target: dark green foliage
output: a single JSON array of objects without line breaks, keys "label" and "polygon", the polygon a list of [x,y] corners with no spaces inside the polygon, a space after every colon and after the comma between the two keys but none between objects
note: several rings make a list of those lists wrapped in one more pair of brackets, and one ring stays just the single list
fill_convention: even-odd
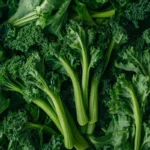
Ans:
[{"label": "dark green foliage", "polygon": [[33,25],[34,24],[31,24],[29,25],[17,30],[14,28],[11,29],[6,32],[8,33],[4,36],[4,40],[5,46],[6,46],[11,49],[14,50],[25,52],[26,52],[33,48],[36,48],[40,50],[41,49],[44,47],[44,44],[48,44],[46,39],[45,39],[43,34],[41,28]]},{"label": "dark green foliage", "polygon": [[148,150],[150,147],[150,114],[149,100],[150,96],[150,31],[150,0],[60,0],[0,0],[0,107],[0,149],[17,150],[61,150],[65,149],[90,150]]},{"label": "dark green foliage", "polygon": [[60,150],[64,149],[62,145],[63,144],[62,141],[61,137],[58,137],[52,136],[52,138],[51,138],[49,143],[45,144],[44,145],[42,149],[43,150],[50,150],[48,149],[56,150]]},{"label": "dark green foliage", "polygon": [[108,147],[112,149],[122,150],[125,149],[131,150],[132,149],[130,143],[128,141],[130,129],[129,131],[130,123],[130,122],[129,118],[123,115],[114,115],[105,134],[107,135],[100,137],[89,137],[92,141],[95,146],[96,150],[98,150],[102,148],[103,147]]},{"label": "dark green foliage", "polygon": [[24,133],[22,133],[24,126],[27,122],[28,120],[28,116],[26,111],[24,110],[19,110],[16,112],[8,112],[8,114],[6,118],[4,118],[2,126],[2,134],[3,134],[7,137],[10,142],[8,146],[8,149],[25,149],[23,148],[29,149],[33,149],[33,150],[35,149],[33,143],[31,142],[33,142],[31,137],[32,137],[31,133],[30,132]]},{"label": "dark green foliage", "polygon": [[19,138],[20,133],[19,133],[23,128],[23,127],[28,120],[27,115],[25,111],[26,110],[20,110],[17,112],[9,112],[7,118],[4,119],[3,124],[3,130],[4,134],[6,134],[9,140],[16,141],[18,141],[19,143],[20,137]]},{"label": "dark green foliage", "polygon": [[150,4],[149,0],[138,0],[138,2],[133,2],[133,4],[132,4],[128,7],[127,8],[125,12],[126,17],[130,20],[133,21],[143,20],[147,18],[148,18],[148,17],[150,14]]}]

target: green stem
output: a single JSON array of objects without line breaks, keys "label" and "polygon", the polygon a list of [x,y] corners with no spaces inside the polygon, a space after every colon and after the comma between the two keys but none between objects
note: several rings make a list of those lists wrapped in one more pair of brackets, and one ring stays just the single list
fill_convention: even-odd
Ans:
[{"label": "green stem", "polygon": [[89,76],[89,64],[88,59],[87,50],[85,46],[81,40],[80,36],[78,34],[78,39],[81,49],[82,57],[81,61],[82,60],[81,62],[82,66],[82,88],[83,98],[85,110],[88,111],[88,92]]},{"label": "green stem", "polygon": [[88,125],[86,133],[90,135],[91,134],[93,134],[95,127],[95,122],[93,123],[88,123]]},{"label": "green stem", "polygon": [[111,17],[115,15],[115,10],[114,9],[112,10],[101,12],[95,12],[92,14],[91,15],[92,18],[106,18]]},{"label": "green stem", "polygon": [[60,97],[56,96],[49,88],[45,87],[44,89],[43,87],[43,90],[51,99],[54,105],[56,112],[57,115],[60,123],[61,125],[62,130],[64,138],[65,146],[65,147],[69,149],[73,148],[74,143],[73,138],[72,132],[67,119],[63,106],[62,102],[61,101]]},{"label": "green stem", "polygon": [[[39,78],[43,84],[43,88],[42,89],[51,99],[54,105],[56,111],[56,115],[55,112],[53,110],[46,102],[39,98],[33,99],[32,102],[42,109],[53,121],[61,133],[63,134],[64,138],[64,143],[66,148],[69,149],[73,148],[74,144],[72,132],[70,127],[64,110],[63,105],[59,97],[54,94],[48,87],[46,83],[42,77],[41,77],[39,73],[38,76]],[[13,91],[15,91],[18,92],[18,90],[16,91],[16,87],[15,90],[13,87]],[[23,94],[22,90],[20,89],[21,92],[18,93],[21,93],[23,96]],[[12,85],[14,86],[13,83]],[[9,88],[8,85],[7,87]]]},{"label": "green stem", "polygon": [[77,149],[75,150],[84,150],[88,148],[89,146],[87,142],[81,134],[78,129],[70,113],[67,108],[66,106],[65,108],[66,114],[67,114],[70,125],[72,127],[72,131],[74,136],[75,145],[73,146]]},{"label": "green stem", "polygon": [[99,79],[98,81],[96,77],[94,77],[92,78],[91,87],[90,93],[89,106],[89,122],[87,130],[87,134],[92,134],[94,131],[95,124],[98,120],[98,93]]},{"label": "green stem", "polygon": [[5,86],[11,91],[12,91],[19,92],[17,93],[23,94],[23,93],[19,86],[18,86],[11,82],[8,82]]},{"label": "green stem", "polygon": [[7,21],[11,24],[18,22],[19,22],[26,19],[36,15],[36,13],[37,12],[33,11],[20,18],[16,19],[13,17],[12,17]]},{"label": "green stem", "polygon": [[82,59],[81,57],[82,71],[82,88],[83,98],[85,110],[88,111],[88,92],[89,76],[89,67],[88,56],[86,46],[85,46],[83,41],[82,41],[80,36],[78,34],[78,38],[77,38],[79,42],[79,44],[81,48],[81,52],[82,56],[81,54]]},{"label": "green stem", "polygon": [[136,129],[135,130],[135,137],[134,146],[134,150],[140,150],[141,138],[142,123],[142,115],[140,111],[140,107],[139,106],[138,101],[133,88],[132,85],[130,85],[129,90],[129,92],[131,95],[133,107],[133,110],[135,122]]},{"label": "green stem", "polygon": [[49,127],[44,125],[32,123],[30,122],[29,122],[25,124],[24,130],[34,129],[37,130],[42,130],[51,135],[59,135],[56,131]]},{"label": "green stem", "polygon": [[88,111],[88,91],[89,77],[89,65],[88,60],[87,53],[85,49],[86,48],[81,48],[83,49],[82,52],[83,53],[82,56],[82,90],[83,94],[84,104],[86,111]]},{"label": "green stem", "polygon": [[75,73],[67,62],[61,57],[58,58],[59,60],[62,64],[68,74],[72,81],[74,91],[75,103],[76,107],[76,111],[78,123],[82,126],[86,125],[88,121],[88,119],[85,109],[84,105],[83,100],[81,89],[79,81],[76,74]]},{"label": "green stem", "polygon": [[56,126],[62,134],[63,134],[63,133],[60,123],[56,114],[55,113],[47,103],[41,99],[37,98],[37,99],[32,100],[32,102],[43,110],[51,119],[55,124]]},{"label": "green stem", "polygon": [[95,72],[92,78],[91,85],[90,93],[89,106],[89,124],[87,130],[87,134],[92,134],[94,132],[95,124],[98,120],[98,91],[99,85],[101,78],[104,73],[106,68],[107,68],[108,63],[109,63],[113,48],[114,48],[115,44],[114,40],[112,40],[107,51],[105,55],[105,60],[104,65],[100,66],[99,65]]},{"label": "green stem", "polygon": [[13,22],[15,23],[26,19],[34,16],[38,16],[37,15],[36,11],[33,11],[27,14],[21,18],[20,18]]},{"label": "green stem", "polygon": [[112,40],[106,53],[105,58],[105,62],[103,74],[105,72],[105,68],[106,69],[110,59],[112,52],[113,49],[115,45],[115,41],[113,40]]},{"label": "green stem", "polygon": [[23,17],[19,19],[17,19],[17,20],[13,22],[13,20],[12,22],[13,18],[11,18],[7,21],[10,23],[14,25],[12,26],[21,26],[28,23],[29,22],[34,20],[38,18],[39,17],[36,13],[36,11],[32,11],[34,12],[31,12],[27,14]]},{"label": "green stem", "polygon": [[19,27],[24,25],[30,22],[31,21],[37,20],[36,19],[40,16],[34,15],[36,16],[31,16],[31,17],[19,20],[13,23],[13,26],[18,26]]},{"label": "green stem", "polygon": [[98,118],[98,87],[99,83],[94,77],[92,80],[90,94],[90,102],[89,107],[90,105],[89,110],[89,123],[93,123],[97,122]]}]

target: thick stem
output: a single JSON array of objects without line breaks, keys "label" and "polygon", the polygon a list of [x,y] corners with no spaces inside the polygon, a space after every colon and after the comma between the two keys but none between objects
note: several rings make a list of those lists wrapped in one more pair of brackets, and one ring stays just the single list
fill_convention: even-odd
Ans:
[{"label": "thick stem", "polygon": [[12,17],[7,21],[11,24],[27,19],[25,18],[29,18],[36,15],[36,13],[37,12],[33,11],[29,13],[24,16],[24,17],[16,19],[13,17]]},{"label": "thick stem", "polygon": [[135,133],[135,137],[134,146],[134,150],[140,150],[141,138],[142,123],[142,115],[140,111],[140,109],[137,98],[135,94],[134,90],[132,86],[130,86],[129,91],[131,95],[133,107],[133,110],[135,122],[135,128],[136,126]]},{"label": "thick stem", "polygon": [[95,127],[95,123],[89,123],[87,129],[86,133],[90,135],[91,134],[93,134]]},{"label": "thick stem", "polygon": [[25,19],[22,18],[21,20],[17,20],[17,21],[13,23],[13,26],[18,26],[19,27],[24,25],[30,22],[31,21],[32,21],[36,20],[39,16],[35,15],[33,16],[32,16],[28,18],[23,18]]},{"label": "thick stem", "polygon": [[87,56],[87,52],[85,50],[81,50],[83,51],[82,57],[83,55],[82,60],[82,90],[83,94],[84,104],[86,111],[88,111],[88,89],[89,85],[88,87],[89,83],[89,65]]},{"label": "thick stem", "polygon": [[99,82],[95,79],[97,78],[93,78],[92,80],[90,93],[90,97],[89,110],[89,123],[93,123],[97,122],[98,118],[98,88]]},{"label": "thick stem", "polygon": [[[42,89],[51,99],[54,105],[56,111],[56,115],[55,112],[53,110],[46,102],[39,98],[37,98],[31,101],[43,110],[53,121],[62,134],[63,134],[64,138],[64,144],[67,149],[72,149],[74,145],[74,142],[72,132],[70,127],[64,110],[63,105],[59,97],[54,94],[48,87],[46,83],[45,83],[43,79],[39,74],[39,78],[41,78],[43,84],[43,88]],[[14,91],[16,91],[15,88]],[[21,94],[23,94],[22,91]]]},{"label": "thick stem", "polygon": [[88,120],[88,119],[85,109],[84,105],[83,100],[81,89],[79,81],[75,73],[70,66],[63,58],[60,57],[58,58],[59,60],[62,64],[68,74],[72,81],[74,92],[75,102],[76,108],[76,112],[78,123],[82,126],[87,124]]},{"label": "thick stem", "polygon": [[106,53],[105,58],[105,62],[104,69],[102,74],[103,74],[109,62],[112,52],[113,49],[115,45],[115,41],[113,40],[112,40]]},{"label": "thick stem", "polygon": [[65,106],[65,110],[69,120],[70,126],[72,127],[72,131],[74,136],[75,145],[73,146],[77,149],[75,150],[84,150],[88,148],[89,146],[87,142],[81,134],[78,129],[70,113],[66,107]]},{"label": "thick stem", "polygon": [[101,12],[96,12],[92,14],[91,15],[92,18],[106,18],[111,17],[115,15],[115,10],[114,9],[112,10]]},{"label": "thick stem", "polygon": [[47,103],[41,99],[36,99],[32,100],[32,102],[43,110],[51,119],[55,124],[56,126],[62,134],[63,134],[61,126],[57,116],[55,113]]},{"label": "thick stem", "polygon": [[87,130],[87,134],[92,134],[94,131],[95,124],[98,120],[98,94],[99,80],[98,81],[96,77],[93,77],[91,84],[90,96],[89,105],[89,122]]},{"label": "thick stem", "polygon": [[63,106],[62,101],[61,103],[60,97],[56,96],[49,88],[45,87],[43,90],[51,99],[54,105],[56,112],[57,115],[60,123],[61,125],[62,130],[64,138],[65,146],[68,149],[72,149],[74,144],[74,142],[72,132],[67,119]]},{"label": "thick stem", "polygon": [[87,112],[88,110],[88,91],[89,77],[89,65],[87,51],[86,47],[82,44],[84,43],[82,42],[80,37],[78,37],[79,43],[81,48],[82,58],[82,62],[81,60],[82,66],[82,89],[83,97],[84,105]]},{"label": "thick stem", "polygon": [[10,91],[14,91],[19,93],[22,94],[23,94],[21,88],[13,83],[11,82],[10,82],[5,85]]},{"label": "thick stem", "polygon": [[13,22],[11,18],[9,18],[11,19],[7,21],[10,23],[14,25],[12,26],[21,26],[28,23],[28,22],[33,21],[39,17],[36,13],[36,11],[32,11],[34,12],[31,12],[27,14],[23,17],[19,19],[17,19],[17,20]]},{"label": "thick stem", "polygon": [[94,132],[95,124],[98,120],[98,91],[99,85],[101,78],[105,71],[105,69],[106,69],[110,59],[112,53],[113,47],[114,49],[115,44],[114,40],[112,40],[105,55],[105,60],[104,64],[101,65],[103,66],[98,66],[98,67],[95,72],[92,78],[90,93],[89,106],[89,124],[87,130],[87,134],[92,134]]}]

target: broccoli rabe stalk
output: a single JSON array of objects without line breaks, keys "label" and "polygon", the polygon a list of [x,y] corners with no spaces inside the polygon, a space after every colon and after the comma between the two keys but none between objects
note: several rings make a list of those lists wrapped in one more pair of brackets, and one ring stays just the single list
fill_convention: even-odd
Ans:
[{"label": "broccoli rabe stalk", "polygon": [[73,69],[72,69],[66,60],[61,57],[58,57],[58,59],[61,63],[62,65],[65,69],[67,73],[70,77],[72,81],[74,92],[75,101],[76,107],[77,119],[79,123],[81,126],[87,124],[88,119],[86,114],[83,102],[82,95],[82,94],[79,81],[77,76]]},{"label": "broccoli rabe stalk", "polygon": [[[81,82],[84,104],[86,111],[89,115],[89,117],[91,117],[89,122],[92,123],[95,118],[97,118],[98,114],[97,103],[98,105],[98,88],[100,77],[101,72],[97,70],[99,70],[99,62],[102,58],[103,57],[103,53],[102,48],[105,47],[103,43],[98,42],[97,41],[100,37],[101,36],[101,31],[99,32],[94,31],[98,28],[95,29],[95,30],[91,28],[87,29],[88,28],[83,29],[83,25],[78,24],[80,23],[74,22],[72,21],[67,27],[67,35],[65,40],[63,41],[71,48],[70,52],[68,49],[68,51],[76,56],[78,60],[81,65],[82,70],[81,71],[82,73],[80,82]],[[89,81],[92,69],[95,70],[95,74],[93,78],[92,84],[91,95],[89,99],[89,87],[90,81]],[[111,53],[113,45],[114,44],[112,44],[109,49],[107,53],[108,53],[106,65],[108,63]],[[103,42],[103,40],[106,42],[105,38],[101,41]],[[96,46],[94,46],[98,43],[100,45]],[[94,112],[96,112],[97,115],[96,116]],[[102,34],[106,34],[107,33],[102,33]],[[103,66],[102,66],[103,68],[105,67]],[[88,100],[91,99],[93,100]],[[97,40],[96,38],[97,36]],[[95,94],[96,92],[96,96]]]},{"label": "broccoli rabe stalk", "polygon": [[76,53],[79,53],[79,57],[81,62],[82,68],[82,77],[81,82],[82,90],[83,94],[84,106],[87,112],[88,106],[88,92],[89,76],[89,67],[88,69],[89,64],[88,51],[86,44],[87,44],[87,40],[85,30],[77,23],[72,21],[67,27],[67,39],[66,37],[68,45],[74,50],[76,50]]},{"label": "broccoli rabe stalk", "polygon": [[82,74],[81,81],[80,79],[82,89],[81,89],[83,94],[84,106],[86,110],[87,113],[88,111],[89,103],[88,99],[89,82],[90,72],[91,68],[94,68],[97,62],[102,56],[102,52],[100,48],[99,47],[95,47],[94,42],[96,41],[94,41],[96,34],[94,30],[95,29],[89,29],[86,31],[83,27],[83,26],[76,22],[74,22],[72,21],[67,27],[67,35],[65,41],[71,49],[70,51],[74,51],[74,52],[80,63],[82,68]]},{"label": "broccoli rabe stalk", "polygon": [[[24,97],[27,102],[32,102],[41,107],[48,115],[53,121],[61,132],[60,122],[59,124],[58,118],[54,111],[53,110],[44,100],[40,99],[41,98],[35,99],[34,95],[32,98],[33,92],[31,95],[31,91],[29,87],[23,84],[22,80],[21,79],[18,75],[19,75],[19,68],[21,68],[24,63],[24,57],[15,56],[13,57],[2,64],[0,66],[0,82],[1,86],[4,86],[6,90],[13,91],[19,93]],[[30,97],[27,95],[30,95],[32,100],[29,100]],[[18,81],[19,78],[22,81]],[[34,99],[36,100],[33,100]]]},{"label": "broccoli rabe stalk", "polygon": [[51,119],[55,124],[59,131],[63,134],[63,133],[60,123],[56,114],[50,106],[43,100],[39,98],[35,98],[37,99],[33,99],[32,102],[44,111]]},{"label": "broccoli rabe stalk", "polygon": [[[23,147],[30,149],[37,147],[35,145],[36,142],[35,142],[32,137],[35,135],[32,135],[30,134],[37,133],[39,130],[44,133],[48,133],[50,135],[57,135],[58,137],[58,133],[51,128],[50,128],[47,126],[39,124],[28,122],[33,118],[30,118],[30,117],[27,110],[24,108],[23,108],[16,111],[9,111],[7,115],[3,120],[1,126],[1,131],[3,135],[5,135],[8,140],[9,144],[8,145],[8,149],[23,149]],[[37,137],[34,137],[34,138],[35,139]]]},{"label": "broccoli rabe stalk", "polygon": [[79,80],[77,74],[74,70],[73,67],[75,67],[77,65],[75,60],[76,58],[69,52],[67,48],[60,48],[60,44],[58,43],[51,43],[49,50],[49,51],[44,52],[44,54],[47,60],[50,60],[54,62],[53,68],[58,70],[62,73],[66,75],[71,79],[73,86],[74,92],[75,104],[76,108],[76,112],[78,123],[82,126],[86,124],[87,124],[88,120],[84,105],[82,94],[82,90],[81,89]]},{"label": "broccoli rabe stalk", "polygon": [[[32,95],[29,91],[31,91],[31,90],[26,88],[31,87],[31,85],[36,83],[36,86],[44,91],[51,99],[55,107],[56,113],[54,111],[46,102],[39,98],[33,97],[32,98],[31,102],[32,102],[41,108],[49,116],[54,122],[60,131],[63,135],[66,148],[72,148],[74,144],[73,142],[73,138],[69,124],[64,111],[62,103],[59,97],[60,96],[55,95],[48,87],[48,86],[45,81],[42,77],[37,71],[34,67],[38,58],[39,61],[39,58],[37,54],[33,54],[23,66],[22,67],[23,59],[21,59],[21,57],[19,62],[19,57],[15,57],[9,60],[4,64],[2,65],[1,72],[1,84],[6,87],[9,90],[18,92],[23,95],[23,97],[27,98]],[[26,86],[23,87],[23,83],[22,85],[19,81],[16,81],[16,77],[20,79]],[[20,73],[20,76],[18,76],[18,73]],[[29,96],[27,94],[28,92]],[[20,72],[19,70],[20,68]],[[8,73],[9,71],[9,75]],[[7,81],[6,79],[7,77]]]},{"label": "broccoli rabe stalk", "polygon": [[[138,150],[142,149],[141,139],[143,135],[142,130],[142,122],[144,114],[145,107],[146,106],[142,104],[147,102],[149,94],[149,77],[139,73],[139,74],[133,76],[131,80],[127,79],[124,74],[121,74],[118,78],[117,76],[117,81],[114,86],[110,92],[110,101],[108,105],[110,114],[112,114],[112,120],[106,132],[105,136],[99,137],[95,137],[89,136],[90,139],[93,144],[99,146],[107,144],[111,145],[116,149],[131,149]],[[130,144],[129,141],[130,137],[129,134],[132,130],[133,136],[132,134],[134,144]],[[130,121],[133,120],[133,122]]]},{"label": "broccoli rabe stalk", "polygon": [[90,91],[89,108],[89,124],[87,129],[87,133],[90,134],[92,134],[94,132],[95,124],[98,120],[98,92],[99,84],[101,80],[101,78],[105,71],[111,58],[112,53],[115,46],[120,44],[120,45],[126,42],[127,40],[127,34],[124,29],[124,28],[117,24],[118,23],[114,24],[113,25],[111,21],[112,31],[112,39],[107,50],[106,51],[103,59],[101,60],[104,62],[100,62],[98,66],[97,64],[97,69],[95,69],[95,72],[92,78]]},{"label": "broccoli rabe stalk", "polygon": [[56,95],[48,86],[45,80],[39,73],[36,69],[36,65],[40,62],[40,55],[39,57],[38,53],[32,53],[30,57],[29,57],[24,65],[20,70],[21,70],[20,72],[24,81],[24,82],[28,83],[32,85],[32,84],[36,86],[40,89],[45,93],[46,93],[51,100],[53,104],[61,126],[63,135],[64,136],[64,140],[66,148],[70,149],[71,148],[72,148],[74,144],[73,137],[70,126],[65,113],[62,102],[59,95]]},{"label": "broccoli rabe stalk", "polygon": [[[56,114],[53,110],[43,99],[37,98],[36,99],[32,99],[32,102],[39,107],[50,117],[57,127],[62,134],[62,131],[58,118]],[[20,87],[15,83],[14,83],[9,79],[10,80],[1,81],[0,80],[1,85],[5,86],[7,89],[7,90],[16,92],[21,94],[22,95],[24,96],[22,97],[26,97],[25,93],[26,95],[26,93],[23,92],[25,91],[20,88],[22,87]]]},{"label": "broccoli rabe stalk", "polygon": [[115,44],[114,40],[112,40],[108,49],[105,55],[105,62],[101,63],[98,65],[92,78],[90,91],[89,106],[89,122],[88,126],[87,131],[88,134],[92,134],[94,132],[95,124],[98,120],[98,90],[100,81],[103,74],[109,62],[111,55],[113,49]]},{"label": "broccoli rabe stalk", "polygon": [[91,17],[94,18],[107,18],[111,17],[115,15],[115,10],[113,9],[111,10],[100,12],[91,12]]},{"label": "broccoli rabe stalk", "polygon": [[74,136],[75,143],[74,147],[78,150],[83,150],[88,148],[89,146],[88,142],[87,142],[83,136],[82,136],[77,127],[70,113],[67,108],[68,107],[65,107],[65,111],[69,119],[71,127],[72,127],[72,131]]}]

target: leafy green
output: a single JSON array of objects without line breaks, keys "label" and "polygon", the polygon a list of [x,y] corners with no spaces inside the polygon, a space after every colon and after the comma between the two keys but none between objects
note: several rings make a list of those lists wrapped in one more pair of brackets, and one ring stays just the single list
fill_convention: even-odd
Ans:
[{"label": "leafy green", "polygon": [[4,37],[4,41],[5,45],[6,46],[13,50],[18,50],[24,52],[30,51],[28,50],[32,48],[31,47],[37,46],[38,49],[38,47],[43,48],[45,43],[45,45],[47,44],[47,40],[45,39],[43,34],[40,28],[36,26],[35,26],[32,24],[29,25],[24,27],[18,30],[17,30],[14,28],[13,28],[9,30],[8,31]]},{"label": "leafy green", "polygon": [[119,60],[115,63],[116,67],[120,68],[125,70],[134,72],[138,74],[138,73],[142,73],[143,75],[148,76],[150,75],[149,66],[149,51],[148,49],[143,51],[142,50],[140,51],[136,51],[134,47],[133,46],[129,46],[124,52],[122,52],[119,54],[122,60],[120,63]]},{"label": "leafy green", "polygon": [[149,149],[149,118],[150,104],[149,99],[150,73],[149,69],[150,23],[150,4],[149,0],[78,0],[10,0],[0,0],[0,102],[1,106],[0,113],[0,149],[29,150],[53,149],[102,150],[145,150]]},{"label": "leafy green", "polygon": [[55,15],[54,13],[54,15],[47,18],[47,22],[46,25],[48,29],[49,32],[55,35],[56,35],[60,38],[62,38],[61,31],[62,27],[66,24],[67,20],[67,10],[69,5],[71,1],[72,0],[65,0],[65,2],[64,2],[56,13]]},{"label": "leafy green", "polygon": [[144,112],[145,106],[149,92],[149,87],[148,85],[149,79],[146,75],[146,77],[141,74],[140,75],[134,76],[133,75],[132,82],[133,83],[131,83],[125,79],[125,75],[124,77],[123,75],[119,77],[113,91],[111,92],[111,96],[112,100],[110,104],[110,109],[111,113],[116,113],[116,112],[121,114],[123,113],[130,116],[130,117],[134,119],[135,125],[135,132],[134,149],[140,149],[141,134],[142,126],[142,116]]},{"label": "leafy green", "polygon": [[148,0],[140,0],[137,2],[133,2],[133,4],[132,4],[127,8],[129,9],[126,9],[125,13],[126,17],[130,20],[136,21],[137,20],[143,20],[149,16],[150,9],[148,8],[150,8],[150,4]]},{"label": "leafy green", "polygon": [[42,150],[50,150],[48,149],[56,150],[60,150],[64,147],[62,147],[62,142],[61,137],[57,137],[53,136],[52,137],[50,140],[50,142],[44,145]]},{"label": "leafy green", "polygon": [[21,18],[28,13],[34,10],[36,6],[38,6],[40,4],[40,0],[33,0],[35,1],[31,0],[20,0],[19,5],[18,3],[19,6],[16,12],[9,20],[9,22],[14,22],[19,19]]},{"label": "leafy green", "polygon": [[89,14],[88,9],[87,9],[85,4],[80,2],[77,0],[75,1],[77,5],[75,9],[81,19],[85,20],[92,24],[96,25],[92,19],[91,15]]},{"label": "leafy green", "polygon": [[[40,0],[34,1],[36,2],[22,0],[23,2],[20,1],[18,9],[14,16],[11,17],[8,21],[15,26],[22,26],[29,23],[33,21],[36,21],[36,25],[39,26],[41,26],[43,28],[47,26],[49,32],[60,37],[60,31],[62,27],[66,22],[67,14],[67,9],[70,2],[70,0],[66,0],[58,2],[58,1],[56,2],[52,0],[43,0],[40,6]],[[54,15],[53,13],[54,9],[56,11],[57,11]],[[27,8],[26,10],[26,6],[30,6]]]},{"label": "leafy green", "polygon": [[144,136],[141,148],[142,150],[146,150],[146,149],[150,148],[149,137],[150,139],[150,132],[149,123],[145,123],[143,124],[144,130],[145,136]]},{"label": "leafy green", "polygon": [[100,137],[96,137],[90,136],[89,138],[91,141],[95,146],[97,150],[101,148],[106,145],[112,145],[110,146],[114,148],[112,149],[116,149],[121,150],[126,149],[131,150],[131,146],[129,142],[128,143],[129,133],[130,121],[128,117],[123,115],[114,115],[105,134],[105,136]]}]

